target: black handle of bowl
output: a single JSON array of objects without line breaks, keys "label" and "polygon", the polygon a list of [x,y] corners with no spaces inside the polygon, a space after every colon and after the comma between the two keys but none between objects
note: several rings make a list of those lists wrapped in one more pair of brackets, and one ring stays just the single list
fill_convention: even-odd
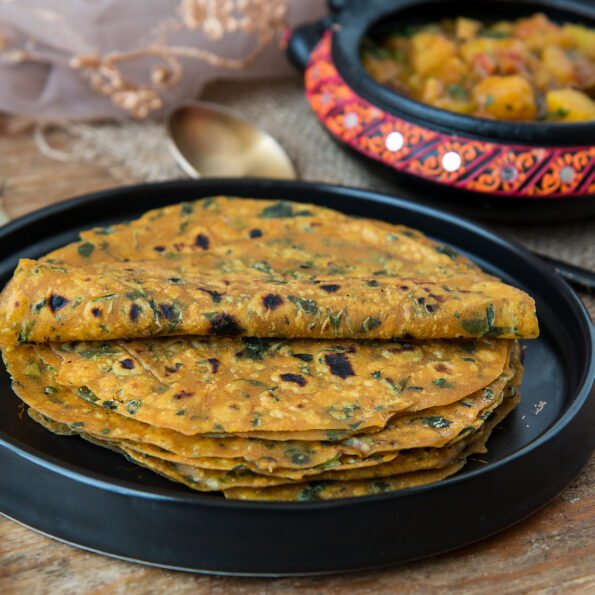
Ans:
[{"label": "black handle of bowl", "polygon": [[538,254],[539,258],[541,259],[574,288],[583,292],[595,295],[595,272],[546,256]]},{"label": "black handle of bowl", "polygon": [[332,25],[338,14],[348,6],[350,0],[328,0],[327,4],[331,14],[317,22],[300,26],[293,31],[287,45],[287,54],[290,61],[295,68],[303,73],[307,64],[311,53],[315,46],[320,40],[325,31]]},{"label": "black handle of bowl", "polygon": [[315,46],[320,40],[325,31],[332,23],[332,17],[329,16],[317,22],[300,26],[294,30],[289,40],[287,47],[287,56],[294,67],[302,73],[305,69],[312,51]]}]

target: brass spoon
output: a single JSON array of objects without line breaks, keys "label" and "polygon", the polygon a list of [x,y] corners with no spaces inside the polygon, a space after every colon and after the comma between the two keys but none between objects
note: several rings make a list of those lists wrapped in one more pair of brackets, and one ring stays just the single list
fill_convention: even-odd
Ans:
[{"label": "brass spoon", "polygon": [[187,174],[194,178],[207,177],[241,177],[245,176],[270,178],[293,179],[297,177],[294,167],[284,150],[273,137],[249,124],[240,115],[229,109],[209,102],[190,102],[177,107],[168,117],[167,126],[169,137],[169,147],[176,161]]}]

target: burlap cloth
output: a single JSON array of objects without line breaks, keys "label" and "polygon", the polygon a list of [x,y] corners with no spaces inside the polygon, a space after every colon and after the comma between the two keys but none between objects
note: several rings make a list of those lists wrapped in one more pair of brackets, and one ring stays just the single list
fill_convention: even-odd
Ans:
[{"label": "burlap cloth", "polygon": [[[364,159],[344,150],[336,144],[318,122],[305,101],[302,80],[297,77],[274,81],[240,82],[224,81],[212,83],[204,90],[201,99],[226,105],[239,111],[251,122],[272,134],[287,151],[303,180],[328,182],[399,194],[399,183],[390,176],[379,175],[377,168],[369,166]],[[167,147],[165,129],[160,123],[131,123],[98,125],[80,124],[71,126],[71,132],[77,136],[72,152],[78,158],[104,165],[116,177],[126,182],[169,179],[186,177],[176,164]],[[506,225],[489,223],[489,227],[514,239],[533,250],[595,270],[595,219],[567,223]],[[592,318],[595,318],[595,297],[581,294]]]}]

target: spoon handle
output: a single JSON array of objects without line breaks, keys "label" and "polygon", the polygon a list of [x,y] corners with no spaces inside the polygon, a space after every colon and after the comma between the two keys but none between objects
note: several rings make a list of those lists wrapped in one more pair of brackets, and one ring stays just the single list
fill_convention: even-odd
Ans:
[{"label": "spoon handle", "polygon": [[574,288],[580,291],[590,294],[595,294],[595,272],[540,254],[536,254],[541,259]]}]

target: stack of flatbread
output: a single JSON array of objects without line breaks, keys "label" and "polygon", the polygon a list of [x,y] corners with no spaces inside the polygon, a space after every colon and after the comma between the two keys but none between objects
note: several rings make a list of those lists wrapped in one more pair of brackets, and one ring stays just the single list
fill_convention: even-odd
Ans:
[{"label": "stack of flatbread", "polygon": [[22,259],[0,298],[0,344],[17,395],[28,404],[31,417],[55,433],[80,435],[168,478],[200,491],[221,491],[230,498],[273,500],[325,499],[372,494],[434,482],[459,471],[470,454],[483,452],[492,428],[518,404],[522,372],[518,339],[538,336],[533,300],[525,293],[489,275],[456,251],[404,226],[351,217],[318,206],[286,202],[215,197],[150,211],[134,222],[82,232],[80,240],[37,260]]}]

